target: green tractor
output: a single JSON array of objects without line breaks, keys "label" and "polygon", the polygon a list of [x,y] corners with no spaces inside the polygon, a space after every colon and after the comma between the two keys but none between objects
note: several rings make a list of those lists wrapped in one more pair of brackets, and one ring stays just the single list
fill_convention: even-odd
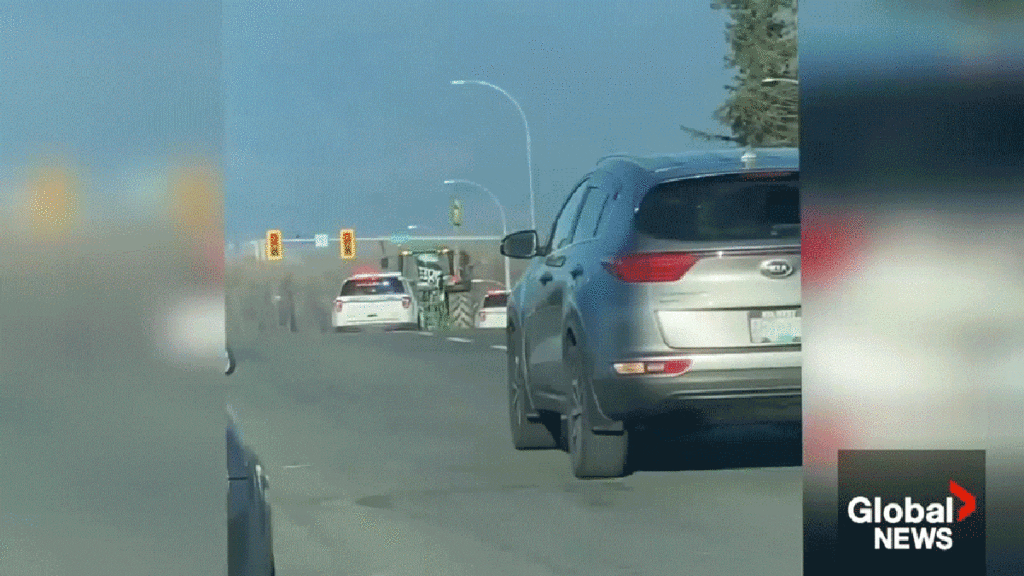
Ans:
[{"label": "green tractor", "polygon": [[419,323],[422,330],[472,328],[473,312],[470,292],[472,287],[472,268],[468,254],[461,252],[459,266],[455,266],[455,252],[446,245],[434,248],[413,250],[403,249],[395,259],[384,257],[381,262],[381,269],[400,272],[407,278],[413,281],[419,306]]}]

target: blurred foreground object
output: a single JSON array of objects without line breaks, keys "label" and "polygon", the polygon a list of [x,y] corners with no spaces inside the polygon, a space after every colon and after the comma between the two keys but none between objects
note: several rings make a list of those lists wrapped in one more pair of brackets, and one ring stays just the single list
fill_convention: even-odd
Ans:
[{"label": "blurred foreground object", "polygon": [[190,274],[195,283],[221,286],[223,280],[224,258],[224,243],[222,230],[224,214],[222,177],[220,172],[210,161],[198,159],[184,163],[175,170],[171,183],[171,194],[173,201],[171,218],[175,225],[177,243],[192,263]]},{"label": "blurred foreground object", "polygon": [[[950,4],[936,3],[937,12],[902,20],[896,11],[907,3],[845,3],[840,15],[834,6],[805,8],[801,51],[803,112],[804,271],[803,304],[806,312],[804,354],[805,574],[831,574],[837,516],[837,450],[842,449],[987,449],[987,532],[989,573],[1024,573],[1022,534],[1018,520],[1024,497],[1015,486],[1022,469],[1022,427],[1024,350],[1024,199],[1019,192],[1024,170],[1024,63],[1020,50],[1020,30],[980,18],[950,20],[941,14]],[[836,33],[836,20],[856,23]]]},{"label": "blurred foreground object", "polygon": [[79,198],[80,182],[67,161],[48,160],[33,170],[34,174],[29,184],[26,210],[32,241],[48,244],[67,240],[76,231],[80,221]]},{"label": "blurred foreground object", "polygon": [[191,288],[187,295],[183,293],[173,297],[171,309],[166,313],[162,335],[162,350],[164,358],[180,365],[205,370],[222,369],[226,326],[223,280],[224,276],[223,207],[222,176],[212,161],[200,158],[180,163],[172,172],[171,185],[172,210],[169,215],[175,231],[175,244],[185,271],[182,280]]}]

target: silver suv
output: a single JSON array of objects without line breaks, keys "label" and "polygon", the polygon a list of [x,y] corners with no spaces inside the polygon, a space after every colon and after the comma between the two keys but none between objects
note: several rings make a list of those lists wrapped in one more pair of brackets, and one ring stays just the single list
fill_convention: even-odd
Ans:
[{"label": "silver suv", "polygon": [[701,152],[652,157],[607,156],[573,189],[556,218],[546,244],[541,245],[536,230],[517,232],[502,239],[502,255],[532,260],[509,298],[507,334],[509,408],[513,443],[517,449],[566,448],[576,477],[613,477],[625,474],[630,431],[639,423],[653,419],[698,426],[801,420],[800,228],[798,154],[795,148]]}]

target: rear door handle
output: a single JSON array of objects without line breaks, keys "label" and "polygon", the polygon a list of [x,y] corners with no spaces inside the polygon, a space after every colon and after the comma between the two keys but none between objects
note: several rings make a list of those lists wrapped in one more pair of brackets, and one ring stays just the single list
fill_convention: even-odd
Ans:
[{"label": "rear door handle", "polygon": [[545,272],[539,279],[542,285],[546,285],[549,282],[553,280],[553,275],[549,272]]}]

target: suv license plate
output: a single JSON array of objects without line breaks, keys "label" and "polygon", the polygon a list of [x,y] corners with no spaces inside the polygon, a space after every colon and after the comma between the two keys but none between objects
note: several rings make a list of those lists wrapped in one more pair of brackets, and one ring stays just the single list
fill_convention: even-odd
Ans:
[{"label": "suv license plate", "polygon": [[799,308],[789,309],[752,311],[748,312],[751,340],[755,344],[792,344],[801,342],[801,312]]}]

